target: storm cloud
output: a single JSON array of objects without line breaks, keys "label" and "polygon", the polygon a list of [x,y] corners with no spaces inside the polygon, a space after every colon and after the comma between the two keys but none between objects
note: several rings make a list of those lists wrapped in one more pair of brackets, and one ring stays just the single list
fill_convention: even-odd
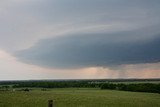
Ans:
[{"label": "storm cloud", "polygon": [[[153,32],[149,30],[150,31],[146,30],[149,28],[145,28],[140,30],[127,31],[112,33],[82,33],[69,35],[61,37],[56,37],[42,40],[32,47],[28,49],[19,51],[16,52],[15,55],[20,61],[31,64],[52,68],[75,68],[96,67],[94,66],[101,67],[105,67],[116,66],[126,64],[155,63],[160,62],[160,32],[153,33]],[[155,35],[150,35],[153,34]]]},{"label": "storm cloud", "polygon": [[30,47],[36,44],[36,42],[42,40],[40,39],[45,39],[61,35],[66,35],[74,33],[105,33],[121,31],[126,31],[138,29],[148,26],[151,26],[156,24],[160,24],[160,13],[159,15],[160,7],[160,1],[158,0],[99,0],[42,0],[1,0],[0,3],[0,44],[0,48],[9,52],[9,53]]},{"label": "storm cloud", "polygon": [[0,75],[0,79],[45,79],[84,78],[139,78],[160,78],[160,0],[0,0]]}]

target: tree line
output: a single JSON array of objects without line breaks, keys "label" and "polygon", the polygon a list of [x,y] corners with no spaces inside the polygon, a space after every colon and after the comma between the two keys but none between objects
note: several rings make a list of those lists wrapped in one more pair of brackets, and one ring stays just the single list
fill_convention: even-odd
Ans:
[{"label": "tree line", "polygon": [[112,82],[104,80],[58,80],[56,81],[18,81],[0,82],[0,89],[7,89],[8,87],[6,88],[7,85],[12,86],[12,88],[25,88],[23,87],[30,88],[99,88],[103,90],[105,89],[116,90],[128,91],[139,92],[145,92],[156,93],[160,93],[160,83],[140,83],[132,81],[134,83],[130,83],[130,80],[127,84],[127,80],[124,81],[126,82],[119,83],[121,82],[114,81]]},{"label": "tree line", "polygon": [[37,82],[33,81],[34,82],[20,82],[17,84],[13,85],[13,88],[17,88],[28,87],[47,88],[75,88],[73,87],[78,88],[89,88],[100,87],[101,85],[102,84],[92,83],[91,83],[87,81],[41,81]]},{"label": "tree line", "polygon": [[160,84],[146,83],[138,83],[134,84],[136,83],[132,84],[134,83],[128,84],[121,84],[123,83],[120,84],[106,83],[102,85],[101,88],[101,89],[105,89],[118,90],[126,91],[139,92],[146,92],[155,93],[159,93],[160,95]]}]

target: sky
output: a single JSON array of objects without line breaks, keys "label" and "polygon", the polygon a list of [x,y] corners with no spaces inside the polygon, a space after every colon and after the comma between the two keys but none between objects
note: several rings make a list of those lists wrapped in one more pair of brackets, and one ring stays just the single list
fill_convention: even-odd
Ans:
[{"label": "sky", "polygon": [[0,3],[0,80],[10,80],[57,79],[104,79],[127,78],[160,78],[160,4],[160,0],[1,0]]}]

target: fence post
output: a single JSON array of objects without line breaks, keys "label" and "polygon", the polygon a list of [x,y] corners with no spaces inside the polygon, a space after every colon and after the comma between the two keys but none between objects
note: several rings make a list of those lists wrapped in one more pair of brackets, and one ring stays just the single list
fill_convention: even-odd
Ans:
[{"label": "fence post", "polygon": [[53,107],[53,100],[48,100],[48,107]]}]

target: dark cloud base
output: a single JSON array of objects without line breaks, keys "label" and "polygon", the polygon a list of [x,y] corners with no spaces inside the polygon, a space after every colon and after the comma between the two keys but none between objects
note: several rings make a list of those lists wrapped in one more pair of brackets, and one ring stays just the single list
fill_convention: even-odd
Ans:
[{"label": "dark cloud base", "polygon": [[[62,37],[52,38],[43,40],[34,46],[26,50],[18,51],[15,55],[20,61],[31,64],[52,68],[79,68],[95,66],[103,67],[110,66],[115,66],[125,64],[130,64],[149,63],[153,63],[160,62],[160,35],[155,36],[154,35],[152,39],[137,40],[131,39],[135,36],[131,36],[132,38],[130,39],[126,38],[129,37],[128,33],[119,33],[115,34],[85,34]],[[136,39],[139,36],[135,37]]]}]

